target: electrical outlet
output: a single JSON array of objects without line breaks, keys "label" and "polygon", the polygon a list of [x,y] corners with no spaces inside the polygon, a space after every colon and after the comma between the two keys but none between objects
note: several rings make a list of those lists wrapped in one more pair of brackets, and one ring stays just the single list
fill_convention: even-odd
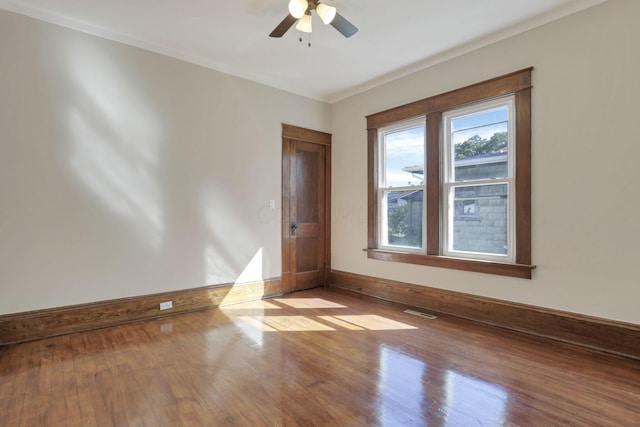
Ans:
[{"label": "electrical outlet", "polygon": [[160,311],[161,310],[165,310],[173,308],[173,306],[172,301],[167,301],[165,302],[161,302],[159,306]]}]

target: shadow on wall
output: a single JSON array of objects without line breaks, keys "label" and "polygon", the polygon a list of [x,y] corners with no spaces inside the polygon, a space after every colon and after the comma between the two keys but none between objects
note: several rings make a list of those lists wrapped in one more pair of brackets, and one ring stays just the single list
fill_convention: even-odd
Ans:
[{"label": "shadow on wall", "polygon": [[72,138],[72,150],[69,160],[73,170],[88,189],[99,198],[103,205],[126,221],[132,233],[136,233],[154,249],[159,249],[163,242],[165,227],[162,193],[158,180],[158,172],[163,141],[163,130],[151,107],[140,98],[135,87],[131,87],[129,80],[113,62],[96,52],[73,52],[69,54],[71,77],[78,88],[77,103],[69,108],[67,115]]},{"label": "shadow on wall", "polygon": [[[110,264],[106,276],[99,279],[103,284],[115,281],[129,280],[135,288],[138,281],[148,282],[143,291],[132,290],[132,295],[147,293],[149,282],[159,291],[234,282],[235,284],[264,281],[270,258],[253,229],[256,224],[247,224],[238,210],[242,199],[227,197],[227,193],[240,192],[226,183],[220,183],[212,171],[200,168],[193,172],[189,163],[172,157],[168,127],[181,119],[163,113],[164,105],[156,105],[135,80],[144,78],[143,72],[111,53],[98,49],[93,42],[73,42],[68,45],[66,63],[60,71],[71,80],[72,91],[66,95],[70,102],[64,113],[69,134],[68,165],[79,182],[98,203],[82,202],[86,206],[70,206],[71,209],[88,207],[111,213],[104,218],[104,227],[100,227],[99,218],[91,218],[89,233],[95,234],[94,245],[101,245],[100,237],[111,234],[114,246],[104,253],[115,253],[121,248],[128,263],[106,259],[103,263]],[[255,220],[258,226],[269,229],[279,225],[277,211],[268,212],[269,222],[264,224],[265,212],[257,212]],[[189,136],[185,134],[184,150],[193,150]],[[180,122],[172,126],[180,128],[184,123]]]}]

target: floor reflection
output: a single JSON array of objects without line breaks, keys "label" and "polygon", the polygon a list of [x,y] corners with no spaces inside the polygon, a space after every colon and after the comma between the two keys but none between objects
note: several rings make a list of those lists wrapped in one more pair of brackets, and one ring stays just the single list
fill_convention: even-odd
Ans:
[{"label": "floor reflection", "polygon": [[430,405],[425,395],[425,380],[427,364],[400,351],[383,345],[380,349],[379,360],[380,362],[378,388],[379,423],[383,426],[421,426],[426,425],[425,415]]},{"label": "floor reflection", "polygon": [[445,426],[467,425],[470,421],[476,423],[481,419],[488,425],[503,425],[506,417],[506,406],[509,396],[508,392],[498,385],[453,371],[446,371],[445,376],[445,404],[439,409],[444,416]]}]

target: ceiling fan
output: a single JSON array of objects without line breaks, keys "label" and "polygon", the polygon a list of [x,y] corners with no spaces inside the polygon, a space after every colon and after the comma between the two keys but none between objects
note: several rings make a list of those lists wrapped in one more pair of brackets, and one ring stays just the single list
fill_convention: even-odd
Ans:
[{"label": "ceiling fan", "polygon": [[314,9],[325,24],[330,24],[344,36],[348,38],[356,34],[359,29],[337,12],[335,7],[329,6],[317,0],[290,0],[288,5],[289,13],[282,21],[268,36],[278,38],[283,36],[297,20],[296,30],[297,29],[303,32],[311,33],[311,13]]}]

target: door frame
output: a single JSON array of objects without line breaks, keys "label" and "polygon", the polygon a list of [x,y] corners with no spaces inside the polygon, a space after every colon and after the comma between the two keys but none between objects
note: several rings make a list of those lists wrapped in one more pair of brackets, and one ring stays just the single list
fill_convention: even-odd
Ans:
[{"label": "door frame", "polygon": [[293,195],[291,194],[290,179],[293,145],[296,141],[317,144],[325,146],[325,209],[324,216],[325,230],[324,273],[321,278],[321,284],[326,287],[331,267],[331,148],[331,134],[323,132],[299,127],[282,123],[282,202],[281,206],[282,214],[281,232],[282,240],[281,252],[282,258],[282,286],[284,295],[295,290],[295,277],[291,263],[291,247],[290,226],[291,222],[290,205]]}]

